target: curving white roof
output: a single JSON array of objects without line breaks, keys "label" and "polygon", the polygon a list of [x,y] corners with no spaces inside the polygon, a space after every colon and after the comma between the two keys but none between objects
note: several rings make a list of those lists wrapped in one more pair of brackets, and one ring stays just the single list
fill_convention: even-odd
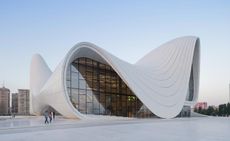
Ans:
[{"label": "curving white roof", "polygon": [[[50,105],[64,116],[74,118],[74,117],[82,119],[87,118],[87,115],[82,114],[73,107],[69,99],[66,84],[66,78],[67,66],[71,64],[76,59],[82,57],[87,57],[100,62],[110,65],[114,70],[133,92],[151,112],[160,117],[165,118],[172,118],[178,115],[182,109],[184,105],[190,106],[196,102],[198,96],[199,82],[199,67],[200,49],[198,37],[188,36],[175,39],[160,46],[146,55],[135,64],[131,64],[120,59],[101,48],[91,43],[83,42],[76,45],[69,51],[63,61],[58,66],[51,76],[49,70],[41,57],[37,55],[32,59],[31,76],[31,92],[33,96],[33,106],[35,103],[41,106],[34,106],[39,108],[33,108],[33,113],[39,113],[44,106]],[[190,76],[192,71],[193,75],[194,85],[194,96],[192,101],[186,101],[186,97],[188,93]],[[43,82],[47,79],[46,83]]]}]

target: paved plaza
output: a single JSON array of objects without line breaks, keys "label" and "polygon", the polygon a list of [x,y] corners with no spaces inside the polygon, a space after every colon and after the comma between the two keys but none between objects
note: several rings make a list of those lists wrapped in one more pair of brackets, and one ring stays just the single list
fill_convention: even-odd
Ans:
[{"label": "paved plaza", "polygon": [[46,125],[45,126],[43,117],[18,117],[15,119],[4,119],[0,120],[0,139],[6,141],[39,141],[44,140],[67,141],[71,141],[75,140],[82,141],[98,140],[103,141],[113,141],[128,140],[132,141],[149,140],[174,141],[229,141],[230,137],[230,118],[224,117],[207,117],[187,118],[165,119],[139,119],[117,118],[99,119],[85,120],[65,119],[61,117],[57,117],[53,123]]}]

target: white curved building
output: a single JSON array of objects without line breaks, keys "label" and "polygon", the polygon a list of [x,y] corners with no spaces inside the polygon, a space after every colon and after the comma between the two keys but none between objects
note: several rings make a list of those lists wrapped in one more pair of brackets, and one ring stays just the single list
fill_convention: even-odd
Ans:
[{"label": "white curved building", "polygon": [[[198,97],[199,81],[200,49],[199,38],[190,36],[175,39],[164,44],[146,55],[135,64],[131,64],[122,60],[91,43],[83,42],[76,45],[71,49],[57,67],[54,72],[50,70],[40,55],[34,55],[31,62],[30,83],[30,87],[32,98],[31,113],[38,115],[42,113],[47,107],[51,107],[64,116],[70,118],[75,118],[84,119],[90,117],[89,115],[108,115],[130,117],[138,117],[155,116],[163,118],[172,118],[181,115],[181,111],[188,115],[191,106],[194,105]],[[128,55],[132,55],[131,52],[127,52]]]}]

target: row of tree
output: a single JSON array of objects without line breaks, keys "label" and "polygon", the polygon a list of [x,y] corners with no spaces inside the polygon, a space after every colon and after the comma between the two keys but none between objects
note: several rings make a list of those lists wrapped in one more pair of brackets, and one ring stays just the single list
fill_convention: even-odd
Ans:
[{"label": "row of tree", "polygon": [[195,112],[206,115],[215,116],[229,116],[230,114],[230,103],[226,103],[228,104],[221,104],[217,107],[212,106],[208,106],[208,108],[206,109],[202,109],[200,106],[197,110],[195,107],[194,112]]}]

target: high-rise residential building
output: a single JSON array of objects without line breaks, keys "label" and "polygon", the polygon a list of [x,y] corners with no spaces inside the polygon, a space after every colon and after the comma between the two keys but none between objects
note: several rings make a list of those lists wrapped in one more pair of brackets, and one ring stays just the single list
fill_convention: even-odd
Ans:
[{"label": "high-rise residential building", "polygon": [[12,113],[17,114],[18,112],[18,93],[12,93]]},{"label": "high-rise residential building", "polygon": [[7,87],[6,89],[4,86],[1,88],[0,89],[0,115],[8,115],[10,112],[10,91]]},{"label": "high-rise residential building", "polygon": [[30,102],[30,98],[29,93],[30,93],[28,89],[18,89],[18,114],[25,115],[27,115],[31,112],[29,112],[30,106],[29,108]]},{"label": "high-rise residential building", "polygon": [[207,102],[198,102],[194,107],[194,109],[207,109]]}]

